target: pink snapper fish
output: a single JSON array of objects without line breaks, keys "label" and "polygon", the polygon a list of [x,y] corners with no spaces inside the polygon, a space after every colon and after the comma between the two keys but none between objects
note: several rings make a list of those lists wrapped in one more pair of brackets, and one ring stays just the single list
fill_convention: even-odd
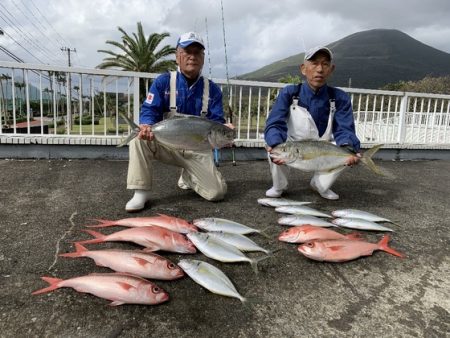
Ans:
[{"label": "pink snapper fish", "polygon": [[336,240],[314,241],[308,242],[299,246],[298,251],[307,257],[313,260],[331,262],[345,262],[364,256],[372,255],[374,251],[381,250],[402,258],[406,256],[403,254],[393,249],[388,246],[389,236],[385,235],[378,243],[371,243],[363,241],[345,240]]},{"label": "pink snapper fish", "polygon": [[88,240],[77,242],[80,244],[92,244],[96,243],[120,241],[133,242],[139,245],[146,247],[145,251],[154,251],[161,250],[180,253],[195,253],[196,249],[192,242],[184,235],[158,226],[148,226],[144,227],[127,229],[107,235],[91,230],[81,230],[95,237],[95,239]]},{"label": "pink snapper fish", "polygon": [[112,300],[111,306],[116,306],[124,304],[138,304],[153,305],[162,303],[169,300],[169,296],[167,292],[162,289],[155,284],[143,278],[127,274],[119,273],[96,273],[77,277],[64,280],[52,277],[40,277],[45,281],[51,285],[31,293],[35,295],[53,291],[53,290],[64,287],[70,287],[79,292],[85,293],[89,293],[101,298]]},{"label": "pink snapper fish", "polygon": [[97,250],[89,250],[80,244],[75,242],[76,252],[64,253],[58,256],[74,258],[83,257],[87,257],[93,259],[98,266],[107,267],[118,272],[128,273],[146,278],[164,280],[172,280],[180,278],[184,276],[183,270],[171,261],[155,253],[145,252],[141,250],[121,250],[117,249]]}]

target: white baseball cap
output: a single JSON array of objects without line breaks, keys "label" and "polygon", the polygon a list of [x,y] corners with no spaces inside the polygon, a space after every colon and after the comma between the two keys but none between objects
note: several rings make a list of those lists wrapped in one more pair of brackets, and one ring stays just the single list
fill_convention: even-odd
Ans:
[{"label": "white baseball cap", "polygon": [[177,42],[177,47],[179,46],[183,48],[185,48],[194,43],[196,43],[200,44],[203,49],[205,49],[205,46],[203,40],[198,33],[194,32],[188,32],[183,34],[179,37],[179,38]]},{"label": "white baseball cap", "polygon": [[305,52],[305,56],[304,59],[305,61],[308,60],[312,59],[315,55],[315,54],[319,52],[319,51],[324,52],[329,56],[331,62],[333,59],[333,55],[330,49],[326,47],[322,46],[316,46]]}]

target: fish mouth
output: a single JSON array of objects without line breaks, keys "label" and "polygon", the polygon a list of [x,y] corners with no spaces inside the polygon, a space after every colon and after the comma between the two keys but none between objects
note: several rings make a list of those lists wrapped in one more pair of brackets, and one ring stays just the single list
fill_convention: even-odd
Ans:
[{"label": "fish mouth", "polygon": [[165,292],[161,294],[157,299],[160,303],[165,302],[169,300],[169,294]]}]

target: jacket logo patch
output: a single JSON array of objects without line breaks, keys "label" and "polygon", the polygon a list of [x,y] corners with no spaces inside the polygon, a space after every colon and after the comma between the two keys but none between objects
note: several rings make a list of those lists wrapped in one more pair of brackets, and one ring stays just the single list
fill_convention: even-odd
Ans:
[{"label": "jacket logo patch", "polygon": [[151,104],[153,102],[154,94],[152,93],[148,93],[148,94],[145,101],[146,103]]}]

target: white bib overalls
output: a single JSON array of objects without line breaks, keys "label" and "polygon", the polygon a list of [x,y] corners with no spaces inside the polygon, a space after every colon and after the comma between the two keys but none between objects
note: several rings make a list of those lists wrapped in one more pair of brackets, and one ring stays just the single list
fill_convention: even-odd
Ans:
[{"label": "white bib overalls", "polygon": [[[288,131],[287,134],[287,141],[315,140],[319,140],[331,141],[332,137],[332,127],[335,109],[334,106],[330,106],[330,114],[326,131],[320,138],[316,125],[311,115],[308,110],[298,105],[298,99],[294,98],[292,105],[290,107],[290,111],[289,118],[287,122]],[[287,176],[289,172],[289,167],[286,165],[277,165],[272,162],[269,156],[269,164],[273,182],[273,188],[277,190],[286,190],[288,186]],[[323,192],[329,189],[338,177],[346,167],[343,167],[329,172],[315,172],[312,181],[314,181],[319,192]]]}]

